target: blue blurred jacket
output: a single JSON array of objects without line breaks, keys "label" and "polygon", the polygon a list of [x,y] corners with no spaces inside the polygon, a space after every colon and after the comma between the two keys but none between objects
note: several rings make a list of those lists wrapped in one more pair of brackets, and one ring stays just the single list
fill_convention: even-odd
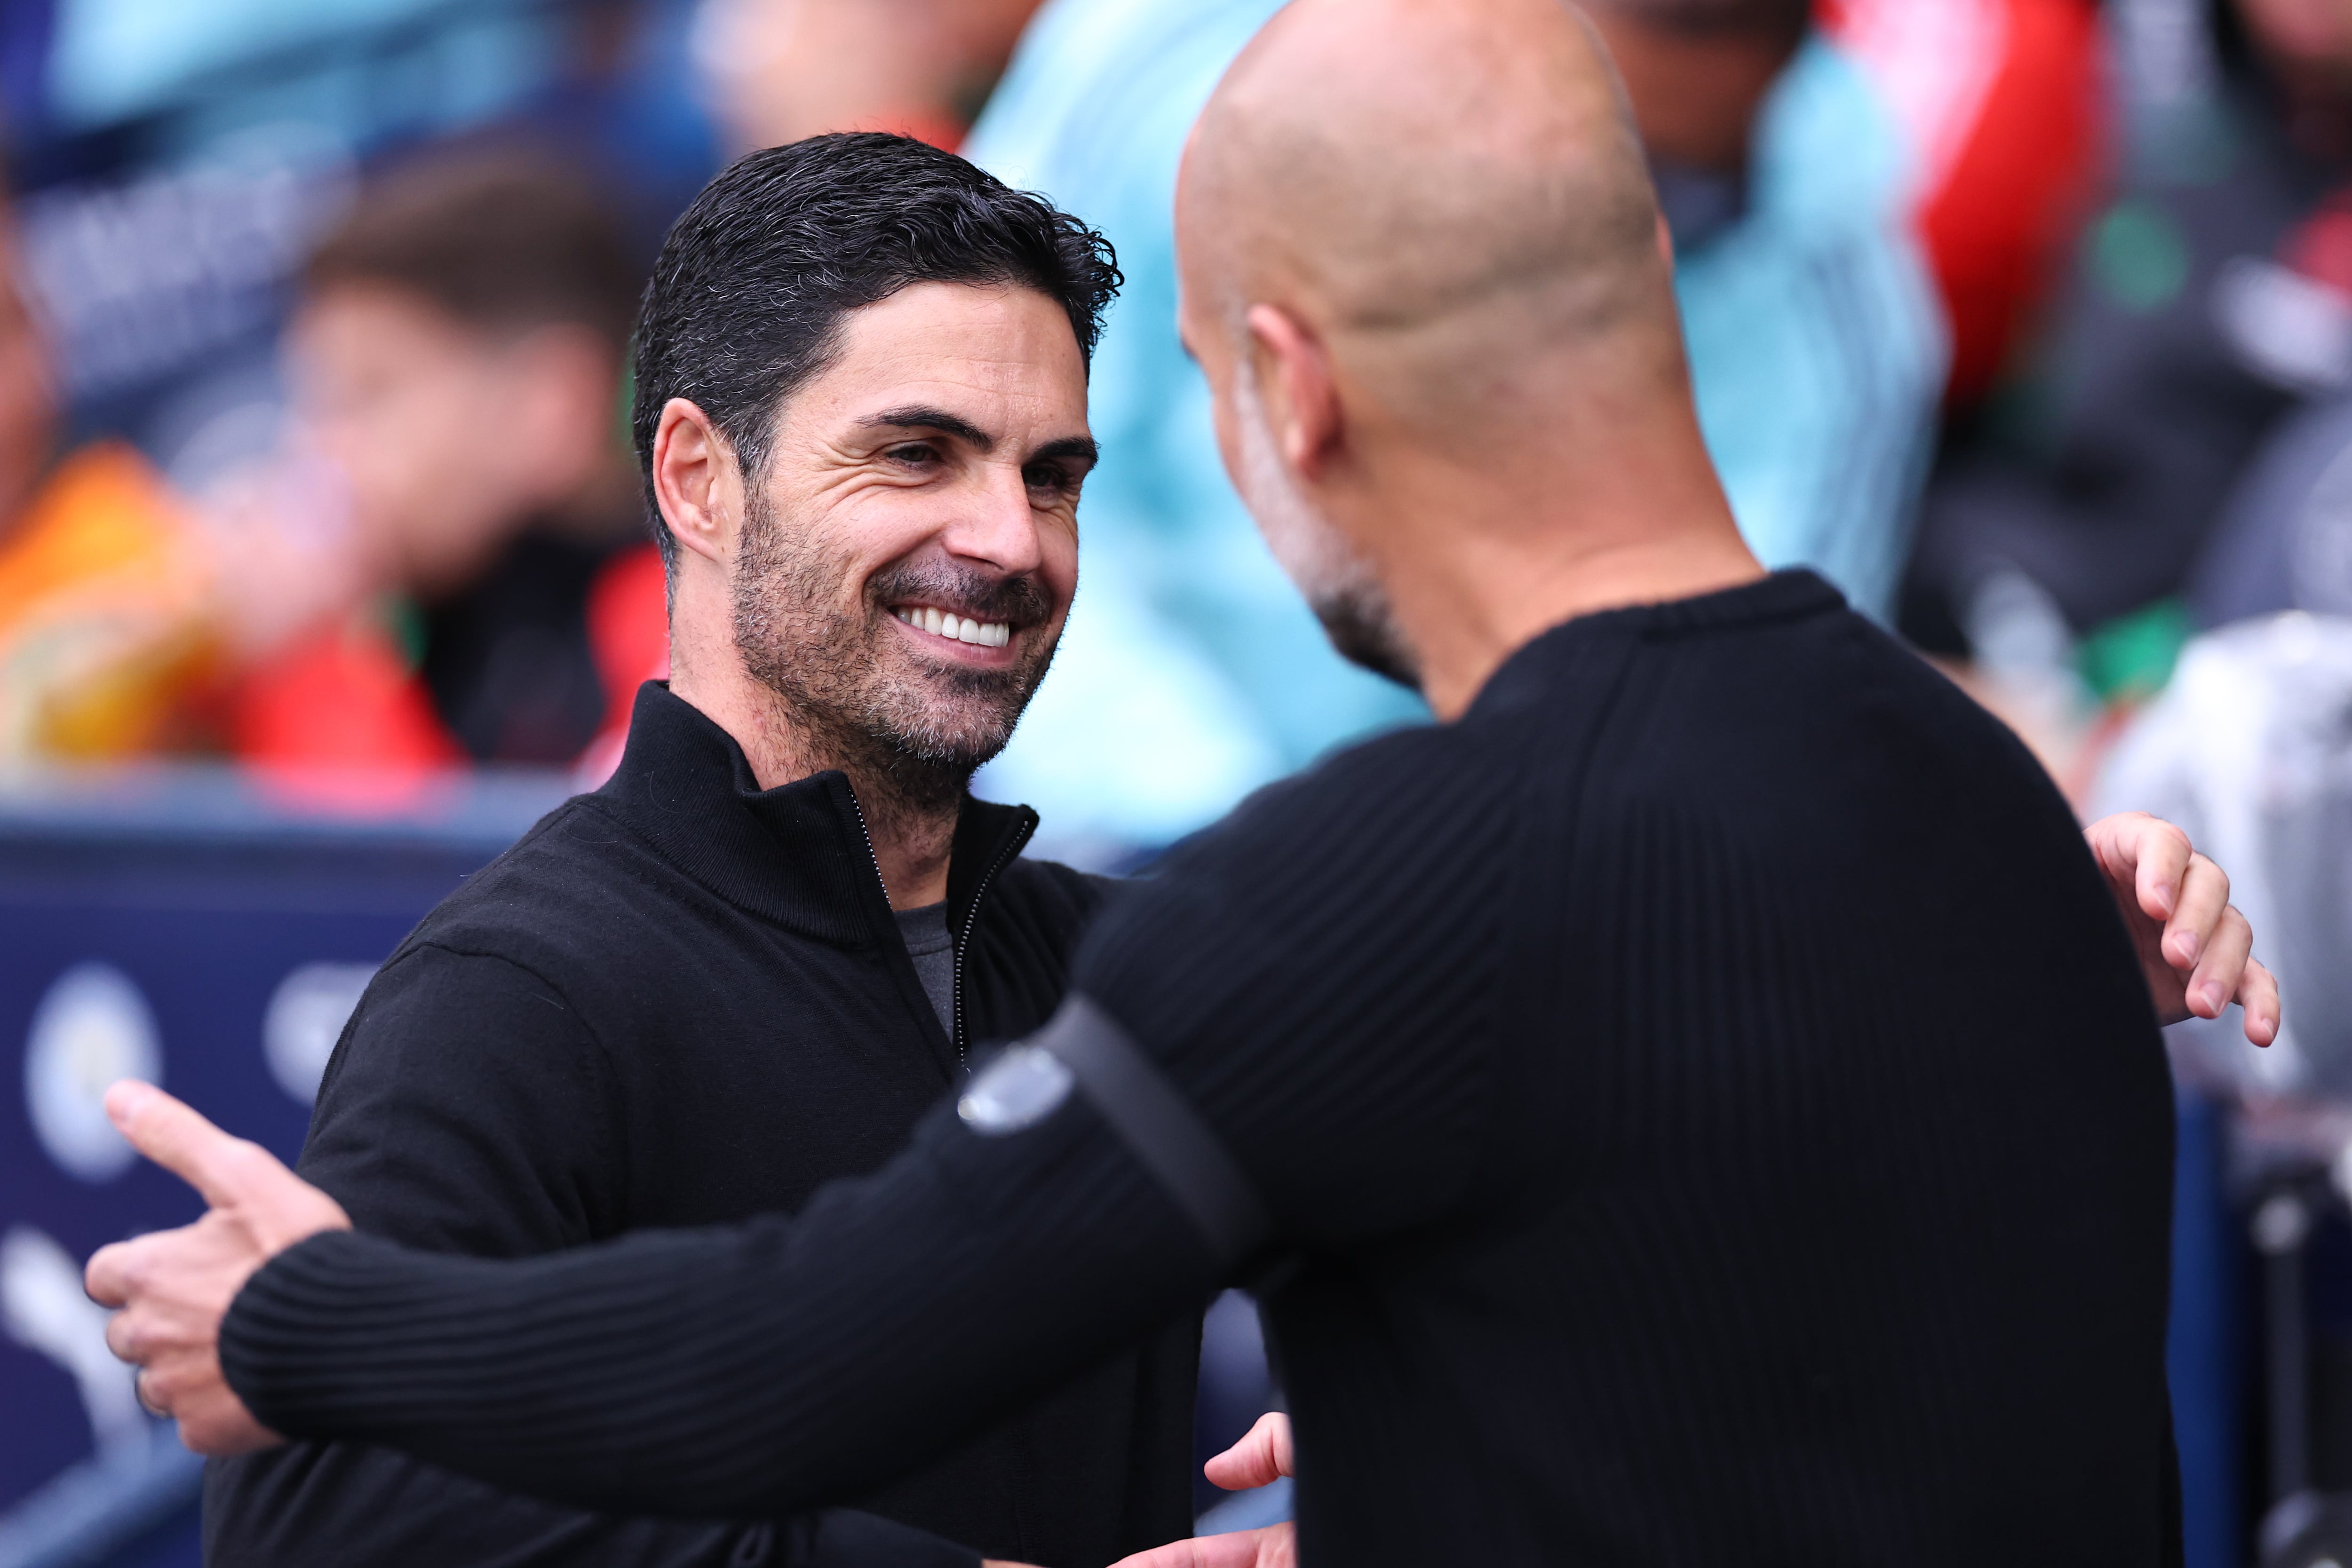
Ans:
[{"label": "blue blurred jacket", "polygon": [[[981,789],[1037,806],[1056,842],[1161,843],[1214,819],[1249,789],[1374,730],[1427,716],[1420,701],[1339,661],[1262,543],[1216,456],[1207,386],[1177,341],[1172,204],[1181,144],[1220,75],[1281,0],[1050,0],[1036,17],[964,151],[1012,185],[1042,192],[1109,236],[1128,280],[1094,363],[1090,415],[1104,455],[1081,509],[1083,584],[1054,672]],[[1746,214],[1678,261],[1678,280],[1703,424],[1744,531],[1769,565],[1814,565],[1882,620],[1890,612],[1948,354],[1930,282],[1905,224],[1904,159],[1896,128],[1856,70],[1819,41],[1792,62],[1761,110]]]}]

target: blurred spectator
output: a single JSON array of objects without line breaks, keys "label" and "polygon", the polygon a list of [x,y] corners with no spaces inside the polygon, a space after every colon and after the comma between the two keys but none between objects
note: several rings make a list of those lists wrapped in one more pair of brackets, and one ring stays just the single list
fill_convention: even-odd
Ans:
[{"label": "blurred spectator", "polygon": [[606,204],[562,163],[519,152],[446,152],[404,166],[370,190],[311,258],[288,340],[299,427],[341,486],[351,518],[343,571],[320,625],[261,662],[245,679],[234,712],[237,751],[257,764],[413,770],[451,761],[567,765],[625,712],[638,681],[655,673],[665,647],[660,566],[641,531],[638,489],[617,430],[623,358],[640,280]]},{"label": "blurred spectator", "polygon": [[116,760],[186,744],[202,729],[219,668],[202,538],[144,458],[125,444],[100,441],[59,457],[60,422],[49,358],[39,325],[20,288],[6,208],[0,203],[0,763]]},{"label": "blurred spectator", "polygon": [[1809,30],[1806,0],[1601,0],[1591,9],[1625,78],[1677,247],[1677,283],[1703,428],[1744,534],[1767,566],[1810,565],[1832,579],[1865,613],[1890,619],[1948,361],[1944,321],[1911,226],[1912,150],[1880,95],[1843,53]]},{"label": "blurred spectator", "polygon": [[1947,405],[1964,410],[1984,395],[2042,304],[2093,194],[2102,141],[2105,52],[2098,0],[1817,0],[1816,14],[1826,33],[1862,66],[1902,125],[1913,153],[1914,214],[1952,330],[1952,367]]},{"label": "blurred spectator", "polygon": [[[1213,818],[1245,789],[1370,730],[1413,718],[1418,703],[1340,663],[1263,547],[1220,469],[1210,431],[1207,391],[1176,340],[1171,210],[1175,168],[1189,126],[1224,66],[1276,8],[1278,0],[1052,0],[1034,21],[966,151],[1003,179],[1042,191],[1105,228],[1129,279],[1093,369],[1092,417],[1106,459],[1087,486],[1084,580],[1055,670],[984,785],[1036,803],[1051,821],[1134,841],[1160,841]],[[1907,227],[1909,190],[1900,129],[1852,62],[1808,32],[1803,0],[1607,0],[1592,11],[1620,57],[1676,235],[1681,294],[1703,424],[1743,529],[1768,563],[1819,566],[1873,613],[1889,614],[1947,361],[1943,329],[1927,270]]]},{"label": "blurred spectator", "polygon": [[[1927,509],[1906,605],[1905,628],[1931,646],[2000,640],[2003,617],[2037,613],[2086,642],[2080,659],[2100,695],[2141,695],[2161,684],[2188,622],[2178,600],[2194,575],[2231,579],[2277,521],[2288,481],[2273,473],[2233,509],[2273,519],[2247,522],[2242,543],[2212,537],[2255,458],[2306,402],[2352,380],[2352,7],[2293,0],[2242,0],[2210,10],[2197,0],[2124,0],[2112,16],[2126,158],[2113,198],[2090,225],[2037,363],[1987,407],[1971,434],[1948,452]],[[2294,601],[2283,564],[2262,588],[2233,580],[2208,594],[2207,615],[2224,618]]]},{"label": "blurred spectator", "polygon": [[738,152],[783,143],[829,131],[879,130],[914,136],[945,148],[956,148],[990,92],[1038,0],[706,0],[697,22],[697,54],[714,110]]}]

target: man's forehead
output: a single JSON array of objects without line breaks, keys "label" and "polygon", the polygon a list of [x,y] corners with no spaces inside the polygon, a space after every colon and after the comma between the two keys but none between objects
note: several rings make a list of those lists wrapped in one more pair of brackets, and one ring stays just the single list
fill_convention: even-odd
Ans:
[{"label": "man's forehead", "polygon": [[922,283],[905,287],[878,301],[845,313],[839,329],[840,358],[892,358],[915,361],[957,360],[1035,367],[1049,371],[1074,370],[1083,376],[1084,362],[1069,317],[1057,301],[1034,289],[1016,286]]},{"label": "man's forehead", "polygon": [[830,418],[866,422],[892,409],[946,409],[980,426],[1042,419],[1084,425],[1087,392],[1085,364],[1066,317],[1053,301],[1032,291],[924,284],[931,297],[912,299],[913,288],[851,314],[827,367],[806,390],[817,395],[798,401]]}]

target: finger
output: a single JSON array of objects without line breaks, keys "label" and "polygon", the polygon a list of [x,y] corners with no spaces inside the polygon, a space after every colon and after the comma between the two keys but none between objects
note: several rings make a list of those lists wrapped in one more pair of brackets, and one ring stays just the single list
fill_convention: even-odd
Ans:
[{"label": "finger", "polygon": [[1278,1411],[1263,1415],[1241,1440],[1206,1463],[1203,1472],[1212,1482],[1227,1490],[1241,1490],[1264,1486],[1292,1472],[1292,1431],[1287,1415]]},{"label": "finger", "polygon": [[131,1294],[132,1268],[137,1244],[134,1240],[110,1244],[94,1253],[86,1267],[84,1279],[85,1291],[92,1301],[103,1307],[121,1308],[126,1304]]},{"label": "finger", "polygon": [[278,1163],[256,1146],[223,1132],[198,1113],[160,1089],[132,1079],[116,1082],[106,1093],[106,1108],[117,1129],[140,1153],[184,1178],[214,1207],[232,1207],[250,1191],[257,1174],[254,1155],[271,1166]]},{"label": "finger", "polygon": [[2183,877],[2192,861],[2193,850],[2188,836],[2172,824],[2144,815],[2136,815],[2129,834],[2129,856],[2134,868],[2135,894],[2142,910],[2153,918],[2168,919],[2178,910]]},{"label": "finger", "polygon": [[1258,1568],[1262,1541],[1268,1531],[1253,1530],[1179,1541],[1122,1559],[1112,1568]]},{"label": "finger", "polygon": [[108,1320],[103,1337],[107,1348],[117,1359],[127,1364],[137,1364],[142,1361],[142,1329],[131,1311],[112,1313]]},{"label": "finger", "polygon": [[2258,1047],[2266,1047],[2275,1042],[2282,1024],[2282,1004],[2275,978],[2259,960],[2249,958],[2239,991],[2246,1038]]},{"label": "finger", "polygon": [[[2175,912],[2167,925],[2161,945],[2164,956],[2177,969],[2197,965],[2214,938],[2218,927],[2229,907],[2230,881],[2226,873],[2206,855],[2197,853],[2190,858],[2177,895]],[[2223,991],[2225,998],[2234,985]]]},{"label": "finger", "polygon": [[2242,915],[2233,907],[2225,907],[2215,927],[2205,955],[2190,976],[2184,990],[2188,1007],[2198,1016],[2209,1019],[2218,1018],[2236,994],[2251,953],[2252,929]]},{"label": "finger", "polygon": [[2095,854],[2119,892],[2128,884],[2138,907],[2153,919],[2167,919],[2173,912],[2180,879],[2192,852],[2188,836],[2171,824],[2142,812],[2126,812],[2102,819],[2084,832]]},{"label": "finger", "polygon": [[167,1397],[154,1383],[152,1371],[142,1367],[134,1377],[134,1392],[138,1404],[150,1414],[158,1417],[169,1418],[173,1413]]}]

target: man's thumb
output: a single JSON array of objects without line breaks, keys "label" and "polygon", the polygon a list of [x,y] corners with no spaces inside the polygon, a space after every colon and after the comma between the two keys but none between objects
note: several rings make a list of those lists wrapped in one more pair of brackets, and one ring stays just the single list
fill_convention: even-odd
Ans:
[{"label": "man's thumb", "polygon": [[104,1103],[110,1120],[134,1149],[188,1182],[214,1207],[229,1207],[244,1195],[257,1175],[252,1155],[277,1165],[264,1151],[226,1134],[184,1103],[150,1084],[125,1079],[110,1087]]},{"label": "man's thumb", "polygon": [[1209,1460],[1203,1469],[1209,1480],[1226,1490],[1240,1490],[1264,1486],[1292,1472],[1292,1436],[1288,1415],[1278,1411],[1266,1413],[1237,1444]]}]

